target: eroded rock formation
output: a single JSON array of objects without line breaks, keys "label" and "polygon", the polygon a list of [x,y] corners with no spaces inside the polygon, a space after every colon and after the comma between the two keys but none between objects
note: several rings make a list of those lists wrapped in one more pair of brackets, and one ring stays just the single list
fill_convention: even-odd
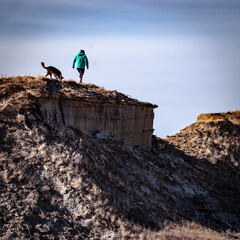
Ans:
[{"label": "eroded rock formation", "polygon": [[230,111],[228,112],[214,113],[200,114],[197,119],[197,122],[212,122],[227,121],[227,120],[233,123],[234,124],[240,125],[240,111]]},{"label": "eroded rock formation", "polygon": [[240,111],[232,111],[234,112],[200,114],[197,119],[196,123],[191,124],[176,134],[167,138],[170,143],[181,150],[190,155],[196,157],[203,159],[207,159],[214,164],[222,162],[223,163],[227,163],[235,169],[236,168],[240,169]]},{"label": "eroded rock formation", "polygon": [[116,91],[107,91],[94,85],[80,85],[72,81],[67,81],[60,83],[57,81],[51,81],[47,79],[31,78],[21,78],[2,80],[5,81],[6,92],[9,92],[9,88],[18,89],[22,93],[28,94],[36,98],[41,107],[40,108],[42,114],[48,122],[54,122],[68,126],[92,136],[99,132],[110,137],[120,140],[130,145],[134,146],[151,147],[151,142],[153,131],[153,124],[154,114],[153,109],[158,106],[148,103],[139,101],[128,97]]},{"label": "eroded rock formation", "polygon": [[90,135],[94,135],[99,131],[110,137],[115,138],[133,146],[135,145],[145,147],[151,147],[151,142],[153,130],[153,107],[145,106],[146,105],[123,104],[113,103],[109,104],[106,102],[102,103],[94,102],[96,103],[83,102],[80,100],[72,100],[68,98],[61,98],[61,96],[41,98],[39,100],[41,105],[41,109],[46,119],[51,122],[54,121],[81,131]]}]

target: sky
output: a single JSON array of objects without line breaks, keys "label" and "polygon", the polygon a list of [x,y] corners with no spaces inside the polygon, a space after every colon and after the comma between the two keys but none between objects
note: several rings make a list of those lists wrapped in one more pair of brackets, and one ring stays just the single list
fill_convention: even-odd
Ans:
[{"label": "sky", "polygon": [[87,0],[0,0],[0,77],[23,75],[44,76],[46,71],[39,65],[42,60],[46,66],[52,65],[60,69],[66,80],[71,79],[78,81],[78,74],[76,69],[72,69],[72,61],[80,49],[84,49],[89,60],[89,69],[85,71],[83,82],[95,84],[108,90],[116,90],[139,100],[157,104],[158,108],[154,110],[154,134],[160,137],[177,133],[188,125],[196,121],[197,116],[202,113],[240,110],[240,0]]}]

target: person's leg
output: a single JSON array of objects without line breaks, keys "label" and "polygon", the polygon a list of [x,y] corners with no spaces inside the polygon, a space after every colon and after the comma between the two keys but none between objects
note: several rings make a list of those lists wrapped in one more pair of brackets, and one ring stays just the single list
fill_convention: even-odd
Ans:
[{"label": "person's leg", "polygon": [[85,68],[81,68],[80,73],[80,83],[82,83],[83,76],[85,71]]},{"label": "person's leg", "polygon": [[79,82],[80,80],[80,68],[77,68],[77,70],[79,73]]},{"label": "person's leg", "polygon": [[85,69],[83,68],[77,68],[77,69],[79,73],[79,82],[82,83],[82,81]]}]

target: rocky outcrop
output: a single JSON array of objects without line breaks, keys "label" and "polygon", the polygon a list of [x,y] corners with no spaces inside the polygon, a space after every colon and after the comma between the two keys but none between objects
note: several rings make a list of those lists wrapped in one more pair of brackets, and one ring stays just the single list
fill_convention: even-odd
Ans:
[{"label": "rocky outcrop", "polygon": [[239,126],[240,112],[235,110],[235,112],[204,114],[199,115],[196,122],[185,128],[175,135],[167,137],[167,141],[187,154],[201,159],[207,159],[214,164],[221,163],[227,164],[235,169],[237,168],[240,169],[240,124]]},{"label": "rocky outcrop", "polygon": [[42,112],[47,120],[50,122],[56,122],[76,129],[93,136],[98,132],[102,132],[103,134],[116,139],[121,140],[127,144],[134,146],[151,147],[151,143],[153,131],[153,120],[154,116],[153,111],[153,107],[146,105],[125,104],[102,102],[91,102],[81,101],[81,99],[72,99],[65,97],[55,95],[50,97],[43,98],[43,95],[39,99]]},{"label": "rocky outcrop", "polygon": [[233,124],[240,125],[240,111],[230,111],[228,112],[214,113],[200,114],[197,119],[197,122],[206,122],[227,121],[231,121]]},{"label": "rocky outcrop", "polygon": [[151,142],[153,131],[153,124],[154,114],[153,109],[158,106],[139,101],[128,97],[115,91],[107,91],[94,85],[84,84],[80,85],[72,81],[67,81],[60,83],[57,81],[50,81],[47,79],[40,79],[34,78],[28,79],[20,78],[13,80],[10,79],[4,80],[10,88],[12,80],[14,86],[22,87],[21,90],[35,97],[41,106],[40,110],[44,117],[49,122],[55,122],[72,128],[93,136],[99,132],[109,137],[121,140],[127,144],[134,146],[151,147]]}]

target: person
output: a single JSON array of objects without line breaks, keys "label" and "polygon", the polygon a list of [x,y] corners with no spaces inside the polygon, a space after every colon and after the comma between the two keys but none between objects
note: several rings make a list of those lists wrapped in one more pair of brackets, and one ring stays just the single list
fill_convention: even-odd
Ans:
[{"label": "person", "polygon": [[85,71],[85,66],[86,66],[88,70],[89,66],[87,55],[86,57],[85,52],[84,50],[80,50],[80,51],[75,57],[73,61],[72,68],[76,67],[77,71],[78,69],[79,75],[79,82],[82,83],[83,76]]}]

